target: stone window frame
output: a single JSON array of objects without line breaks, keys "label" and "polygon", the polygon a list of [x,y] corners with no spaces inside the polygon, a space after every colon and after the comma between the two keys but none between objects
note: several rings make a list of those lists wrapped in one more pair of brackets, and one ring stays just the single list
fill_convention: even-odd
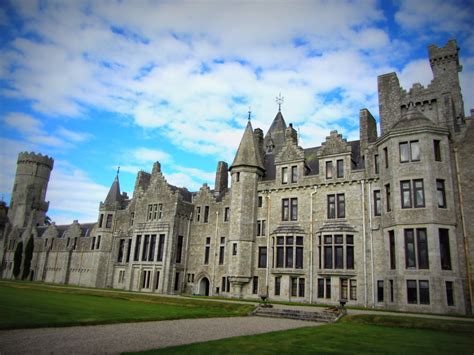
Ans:
[{"label": "stone window frame", "polygon": [[[326,270],[355,270],[355,245],[354,243],[355,237],[354,233],[340,232],[342,233],[322,233],[318,237],[319,269]],[[339,264],[336,265],[338,252],[340,250],[342,250],[342,266]],[[329,254],[325,254],[330,250],[331,260],[326,260]]]},{"label": "stone window frame", "polygon": [[264,219],[259,219],[261,220],[257,220],[257,227],[256,236],[266,236],[266,220]]},{"label": "stone window frame", "polygon": [[298,219],[298,198],[296,197],[293,197],[289,198],[282,198],[281,202],[282,210],[281,215],[282,221],[297,221]]},{"label": "stone window frame", "polygon": [[318,298],[331,299],[331,278],[329,277],[319,277],[317,283],[318,281],[317,288],[318,286],[317,292],[317,296]]},{"label": "stone window frame", "polygon": [[446,191],[445,184],[445,180],[443,179],[436,179],[437,201],[438,199],[438,208],[442,208],[445,209],[447,208]]},{"label": "stone window frame", "polygon": [[305,298],[306,281],[305,277],[301,277],[294,276],[290,277],[290,293],[291,297]]},{"label": "stone window frame", "polygon": [[327,219],[346,218],[345,209],[345,193],[334,193],[332,194],[328,194],[327,197]]},{"label": "stone window frame", "polygon": [[[399,159],[400,163],[404,163],[415,162],[421,161],[421,146],[419,141],[418,139],[416,140],[405,141],[399,142]],[[417,151],[418,155],[416,157],[416,153]]]},{"label": "stone window frame", "polygon": [[404,228],[405,261],[405,269],[413,269],[426,270],[430,269],[429,255],[428,238],[427,228]]},{"label": "stone window frame", "polygon": [[[304,269],[304,236],[295,234],[280,234],[272,238],[272,254],[273,256],[272,265],[274,269],[283,269],[300,270]],[[281,254],[281,260],[279,259]]]},{"label": "stone window frame", "polygon": [[430,305],[430,293],[429,280],[406,279],[407,297],[407,304],[411,304]]}]

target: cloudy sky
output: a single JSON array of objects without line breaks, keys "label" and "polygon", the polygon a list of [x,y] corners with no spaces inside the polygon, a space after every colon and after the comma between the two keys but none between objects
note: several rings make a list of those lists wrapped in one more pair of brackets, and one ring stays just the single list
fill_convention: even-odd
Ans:
[{"label": "cloudy sky", "polygon": [[410,88],[415,81],[428,85],[432,77],[427,56],[427,46],[432,43],[441,46],[454,37],[461,48],[461,79],[466,111],[474,107],[474,1],[395,1],[216,1],[68,1],[0,0],[0,192],[9,203],[18,152],[28,150],[50,155],[56,160],[46,199],[51,200],[49,215],[58,223],[95,221],[99,202],[104,199],[119,164],[122,189],[132,193],[137,170],[150,171],[153,162],[159,160],[169,183],[197,190],[205,182],[213,185],[215,167],[219,160],[232,161],[251,107],[253,126],[267,130],[277,111],[275,98],[280,92],[284,97],[283,116],[299,130],[303,147],[319,145],[331,129],[336,129],[349,139],[358,139],[358,112],[367,107],[378,118],[377,75],[396,71],[404,88]]}]

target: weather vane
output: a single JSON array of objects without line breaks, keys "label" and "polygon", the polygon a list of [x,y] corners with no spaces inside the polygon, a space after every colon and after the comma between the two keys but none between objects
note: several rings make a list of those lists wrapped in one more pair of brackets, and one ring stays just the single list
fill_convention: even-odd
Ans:
[{"label": "weather vane", "polygon": [[251,119],[251,106],[249,106],[249,107],[248,115],[249,113],[248,118],[249,122]]},{"label": "weather vane", "polygon": [[120,164],[117,169],[117,177],[119,175],[120,169]]},{"label": "weather vane", "polygon": [[278,97],[276,97],[276,103],[278,104],[279,112],[281,112],[281,106],[284,101],[284,97],[281,96],[281,92],[280,92]]}]

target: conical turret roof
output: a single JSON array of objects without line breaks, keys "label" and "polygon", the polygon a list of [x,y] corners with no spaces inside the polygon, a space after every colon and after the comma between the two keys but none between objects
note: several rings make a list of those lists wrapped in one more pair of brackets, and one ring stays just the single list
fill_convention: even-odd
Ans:
[{"label": "conical turret roof", "polygon": [[104,202],[104,204],[109,205],[113,205],[116,203],[120,203],[122,202],[122,198],[120,190],[120,185],[119,181],[118,174],[117,174],[111,186],[107,196]]},{"label": "conical turret roof", "polygon": [[238,166],[249,166],[256,167],[262,170],[264,170],[262,159],[261,159],[254,136],[252,126],[249,120],[245,130],[234,160],[230,168],[230,170]]},{"label": "conical turret roof", "polygon": [[272,140],[274,145],[278,149],[284,144],[285,140],[285,131],[287,127],[286,123],[280,110],[275,117],[268,131],[265,136],[264,143],[265,149],[268,145],[270,140]]}]

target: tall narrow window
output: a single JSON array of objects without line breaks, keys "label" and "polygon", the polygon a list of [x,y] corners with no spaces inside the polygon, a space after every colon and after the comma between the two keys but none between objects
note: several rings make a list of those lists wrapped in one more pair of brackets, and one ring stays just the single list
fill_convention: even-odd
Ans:
[{"label": "tall narrow window", "polygon": [[125,239],[120,239],[119,243],[119,247],[118,252],[117,262],[122,262],[123,260],[124,249],[125,243]]},{"label": "tall narrow window", "polygon": [[106,223],[106,228],[110,229],[111,227],[112,229],[112,224],[113,216],[112,214],[108,214],[107,216]]},{"label": "tall narrow window", "polygon": [[341,299],[343,299],[347,300],[348,298],[348,279],[346,278],[340,278],[340,295]]},{"label": "tall narrow window", "polygon": [[154,235],[151,235],[150,240],[150,246],[149,250],[148,261],[154,261],[155,257],[156,238],[156,237],[155,233]]},{"label": "tall narrow window", "polygon": [[419,141],[411,141],[410,144],[410,153],[411,161],[419,161],[420,159],[420,150]]},{"label": "tall narrow window", "polygon": [[383,302],[384,300],[384,281],[382,280],[378,280],[377,283],[377,301],[379,302]]},{"label": "tall narrow window", "polygon": [[453,286],[453,282],[451,281],[446,281],[446,293],[447,305],[449,306],[453,306],[454,304],[454,297]]},{"label": "tall narrow window", "polygon": [[149,221],[153,219],[153,205],[151,204],[149,204],[148,207],[147,220]]},{"label": "tall narrow window", "polygon": [[324,250],[324,268],[327,269],[332,269],[333,267],[333,253],[332,236],[324,236],[324,245],[325,243]]},{"label": "tall narrow window", "polygon": [[415,247],[414,234],[414,230],[412,229],[405,229],[405,245],[406,267],[409,268],[415,268],[416,266]]},{"label": "tall narrow window", "polygon": [[350,282],[350,299],[353,300],[357,300],[357,280],[353,279],[351,279]]},{"label": "tall narrow window", "polygon": [[419,280],[419,294],[420,304],[430,304],[429,285],[429,281],[425,280]]},{"label": "tall narrow window", "polygon": [[325,281],[326,279],[326,284],[325,297],[329,299],[331,298],[331,278],[326,278]]},{"label": "tall narrow window", "polygon": [[344,161],[341,159],[336,161],[337,169],[337,178],[343,178],[344,176]]},{"label": "tall narrow window", "polygon": [[104,214],[100,214],[99,221],[99,228],[102,228],[103,224]]},{"label": "tall narrow window", "polygon": [[333,177],[333,165],[332,161],[326,161],[326,179],[332,179]]},{"label": "tall narrow window", "polygon": [[451,270],[452,266],[451,265],[450,246],[449,241],[449,230],[447,229],[439,229],[439,238],[440,250],[441,266],[442,270]]},{"label": "tall narrow window", "polygon": [[424,189],[423,180],[421,179],[416,179],[418,180],[413,180],[414,196],[414,206],[415,208],[420,207],[425,207],[425,202]]},{"label": "tall narrow window", "polygon": [[223,265],[224,264],[225,252],[225,247],[224,245],[220,245],[219,252],[219,265]]},{"label": "tall narrow window", "polygon": [[148,259],[148,251],[149,245],[150,239],[149,241],[150,236],[149,235],[145,235],[144,238],[144,242],[142,254],[142,261],[147,261]]},{"label": "tall narrow window", "polygon": [[418,229],[416,230],[417,234],[417,244],[418,268],[421,269],[429,269],[429,262],[428,251],[427,238],[426,229]]},{"label": "tall narrow window", "polygon": [[275,296],[279,296],[280,295],[281,281],[281,276],[277,276],[276,278],[275,276],[275,287],[274,292]]},{"label": "tall narrow window", "polygon": [[203,221],[204,223],[208,223],[209,219],[209,206],[205,206],[204,209],[204,216]]},{"label": "tall narrow window", "polygon": [[258,206],[260,209],[263,205],[263,198],[262,196],[258,196]]},{"label": "tall narrow window", "polygon": [[390,212],[391,210],[391,195],[390,184],[386,184],[385,186],[386,202],[386,208],[387,212]]},{"label": "tall narrow window", "polygon": [[196,221],[198,222],[200,221],[201,213],[201,208],[202,207],[198,206],[196,208]]},{"label": "tall narrow window", "polygon": [[401,198],[402,208],[411,208],[412,206],[411,193],[411,184],[409,180],[405,180],[407,181],[401,181],[400,184],[401,194]]},{"label": "tall narrow window", "polygon": [[296,237],[295,256],[295,268],[300,269],[304,268],[303,267],[303,237],[299,236]]},{"label": "tall narrow window", "polygon": [[224,222],[228,222],[230,219],[230,209],[229,207],[225,207],[224,212]]},{"label": "tall narrow window", "polygon": [[337,194],[337,217],[340,218],[345,218],[345,195],[343,194]]},{"label": "tall narrow window", "polygon": [[177,291],[179,290],[180,272],[176,272],[175,275],[175,277],[174,290]]},{"label": "tall narrow window", "polygon": [[374,215],[376,216],[380,216],[381,214],[381,195],[380,190],[375,190],[373,191],[374,197]]},{"label": "tall narrow window", "polygon": [[291,182],[293,183],[297,183],[298,181],[298,167],[296,166],[292,166],[291,169]]},{"label": "tall narrow window", "polygon": [[353,243],[354,245],[353,239],[354,241],[353,235],[346,235],[346,268],[349,269],[354,269],[354,248]]},{"label": "tall narrow window", "polygon": [[141,244],[141,235],[137,235],[136,240],[134,255],[134,261],[138,261],[139,260],[139,256]]},{"label": "tall narrow window", "polygon": [[95,247],[96,237],[93,237],[92,240],[91,246],[91,250],[94,250]]},{"label": "tall narrow window", "polygon": [[233,243],[232,248],[232,255],[235,256],[237,255],[237,243]]},{"label": "tall narrow window", "polygon": [[282,184],[287,184],[288,182],[288,168],[286,167],[282,167],[281,174],[282,172]]},{"label": "tall narrow window", "polygon": [[394,302],[394,282],[393,280],[389,280],[390,284],[390,302]]},{"label": "tall narrow window", "polygon": [[414,304],[418,303],[417,292],[417,285],[416,280],[407,280],[407,302],[410,304]]},{"label": "tall narrow window", "polygon": [[327,196],[327,218],[330,219],[336,218],[336,214],[335,195],[333,194]]},{"label": "tall narrow window", "polygon": [[163,261],[164,248],[164,244],[165,236],[164,234],[160,234],[159,236],[158,251],[157,261]]},{"label": "tall narrow window", "polygon": [[266,268],[267,266],[267,247],[259,247],[258,252],[258,268]]},{"label": "tall narrow window", "polygon": [[282,221],[288,221],[289,219],[289,199],[287,198],[283,199],[282,200]]},{"label": "tall narrow window", "polygon": [[204,259],[204,263],[205,265],[209,264],[210,246],[210,242],[211,238],[209,237],[206,238],[205,254]]},{"label": "tall narrow window", "polygon": [[291,295],[292,297],[296,297],[297,295],[297,286],[298,278],[294,277],[291,277]]},{"label": "tall narrow window", "polygon": [[435,161],[441,161],[442,159],[441,155],[441,151],[440,140],[433,140],[434,158]]},{"label": "tall narrow window", "polygon": [[374,170],[375,174],[379,174],[379,156],[380,155],[376,154],[374,156]]},{"label": "tall narrow window", "polygon": [[305,295],[305,279],[303,278],[299,278],[298,283],[298,296],[300,297],[304,297]]},{"label": "tall narrow window", "polygon": [[409,151],[408,142],[403,142],[399,144],[400,156],[400,162],[408,162],[409,160]]},{"label": "tall narrow window", "polygon": [[153,220],[157,220],[158,214],[158,204],[154,204],[153,207]]},{"label": "tall narrow window", "polygon": [[324,279],[322,278],[318,278],[317,297],[320,298],[324,298]]},{"label": "tall narrow window", "polygon": [[163,204],[159,203],[161,204],[158,204],[158,218],[159,220],[162,219],[163,215]]},{"label": "tall narrow window", "polygon": [[437,191],[438,208],[446,208],[446,201],[445,188],[445,184],[444,180],[438,179],[436,181]]},{"label": "tall narrow window", "polygon": [[395,244],[395,235],[393,230],[392,230],[388,232],[389,236],[389,244],[390,264],[390,269],[396,269],[396,263]]},{"label": "tall narrow window", "polygon": [[252,293],[254,294],[258,294],[258,276],[254,276],[253,278]]},{"label": "tall narrow window", "polygon": [[176,259],[176,263],[181,263],[182,257],[183,241],[184,237],[180,235],[179,234],[177,241]]},{"label": "tall narrow window", "polygon": [[297,198],[291,198],[291,202],[290,200],[291,206],[290,217],[292,221],[296,221],[298,218],[297,219],[298,213],[298,202]]},{"label": "tall narrow window", "polygon": [[388,168],[389,166],[388,148],[386,147],[384,147],[383,150],[384,154],[385,168]]}]

